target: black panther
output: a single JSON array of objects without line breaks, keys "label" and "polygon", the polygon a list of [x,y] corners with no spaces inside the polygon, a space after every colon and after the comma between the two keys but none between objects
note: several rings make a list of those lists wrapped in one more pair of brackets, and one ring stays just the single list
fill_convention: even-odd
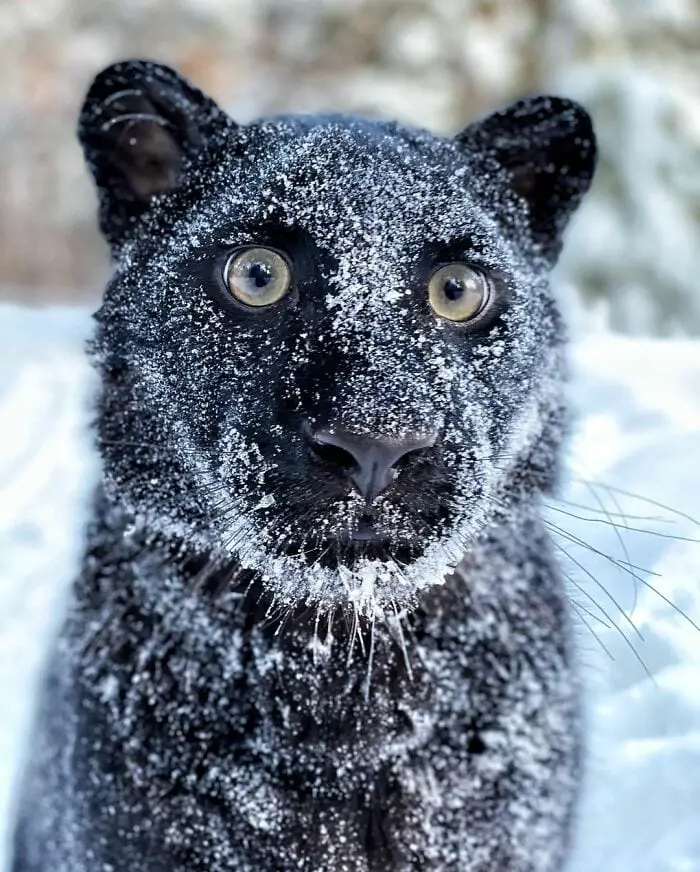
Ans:
[{"label": "black panther", "polygon": [[566,223],[591,183],[597,153],[590,118],[580,106],[562,97],[531,97],[477,121],[451,139],[395,123],[337,115],[275,117],[241,126],[173,70],[154,63],[129,60],[102,71],[91,86],[80,116],[79,136],[100,197],[100,224],[114,259],[89,352],[101,379],[95,425],[103,472],[68,612],[48,668],[21,796],[13,872],[439,872],[556,872],[566,860],[581,773],[581,719],[569,605],[542,513],[542,500],[556,489],[567,424],[564,328],[548,283]]}]

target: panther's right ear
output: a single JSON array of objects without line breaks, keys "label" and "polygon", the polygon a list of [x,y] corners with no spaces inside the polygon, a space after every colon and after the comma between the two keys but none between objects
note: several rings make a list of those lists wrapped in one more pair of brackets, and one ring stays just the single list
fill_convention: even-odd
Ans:
[{"label": "panther's right ear", "polygon": [[[521,100],[470,125],[456,137],[459,146],[474,157],[488,160],[491,166],[499,167],[507,184],[493,187],[485,193],[489,208],[494,209],[499,219],[508,223],[512,220],[512,206],[501,199],[503,194],[515,196],[526,209],[525,224],[531,240],[552,266],[556,260],[562,245],[562,234],[569,219],[590,186],[596,163],[596,141],[591,119],[587,112],[573,100],[552,96],[538,96]],[[482,172],[486,178],[490,175],[488,165]]]},{"label": "panther's right ear", "polygon": [[147,61],[135,60],[117,63],[105,69],[96,77],[87,94],[80,116],[78,133],[88,165],[95,179],[100,201],[100,226],[115,254],[149,209],[154,198],[161,197],[178,188],[202,151],[222,143],[237,126],[214,102],[167,66]]}]

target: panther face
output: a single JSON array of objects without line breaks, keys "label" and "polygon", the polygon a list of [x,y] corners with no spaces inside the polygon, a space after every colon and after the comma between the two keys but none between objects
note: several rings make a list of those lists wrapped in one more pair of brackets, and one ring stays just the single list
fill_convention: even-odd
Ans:
[{"label": "panther face", "polygon": [[167,67],[129,61],[100,74],[86,100],[79,131],[100,193],[102,227],[112,247],[116,267],[100,310],[93,353],[103,379],[99,433],[108,493],[159,534],[173,535],[253,569],[280,603],[350,604],[362,612],[411,605],[422,588],[439,583],[494,515],[514,500],[535,498],[553,485],[562,430],[562,331],[547,279],[568,217],[589,185],[596,152],[588,116],[576,104],[551,97],[520,102],[448,139],[400,126],[340,116],[286,117],[240,126]]}]

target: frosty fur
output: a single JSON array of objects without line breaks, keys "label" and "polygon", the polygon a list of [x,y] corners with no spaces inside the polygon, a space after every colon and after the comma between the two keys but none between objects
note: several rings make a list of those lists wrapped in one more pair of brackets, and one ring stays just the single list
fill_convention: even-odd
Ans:
[{"label": "frosty fur", "polygon": [[[565,426],[563,329],[547,283],[567,220],[590,184],[596,152],[588,115],[571,101],[545,97],[524,100],[448,139],[398,125],[340,116],[274,118],[241,127],[170,69],[146,62],[125,62],[99,74],[82,109],[79,134],[100,196],[100,222],[115,259],[90,352],[102,379],[96,427],[105,472],[69,612],[50,664],[21,802],[13,872],[265,872],[295,870],[314,872],[554,872],[563,866],[579,780],[580,725],[567,602],[540,511],[542,497],[555,487]],[[393,484],[368,508],[334,466],[310,455],[307,432],[337,424],[367,437],[432,433],[435,444],[403,463]],[[277,305],[250,313],[231,300],[222,282],[223,267],[232,250],[252,243],[284,250],[293,266],[294,290]],[[496,300],[474,323],[458,325],[436,318],[427,304],[426,282],[437,265],[464,260],[491,276]],[[381,548],[347,541],[368,510],[387,541]]]}]

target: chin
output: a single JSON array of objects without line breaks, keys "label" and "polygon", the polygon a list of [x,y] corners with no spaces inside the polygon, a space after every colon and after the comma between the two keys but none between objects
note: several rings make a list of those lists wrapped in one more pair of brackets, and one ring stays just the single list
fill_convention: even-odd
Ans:
[{"label": "chin", "polygon": [[342,610],[373,619],[415,609],[423,592],[431,587],[442,584],[460,561],[484,523],[484,518],[463,519],[459,526],[437,526],[420,537],[399,539],[391,531],[379,532],[360,520],[354,530],[309,543],[309,538],[297,537],[280,547],[281,536],[238,516],[236,522],[228,527],[223,539],[227,553],[245,569],[255,572],[275,605],[285,608],[310,607],[320,613]]}]

